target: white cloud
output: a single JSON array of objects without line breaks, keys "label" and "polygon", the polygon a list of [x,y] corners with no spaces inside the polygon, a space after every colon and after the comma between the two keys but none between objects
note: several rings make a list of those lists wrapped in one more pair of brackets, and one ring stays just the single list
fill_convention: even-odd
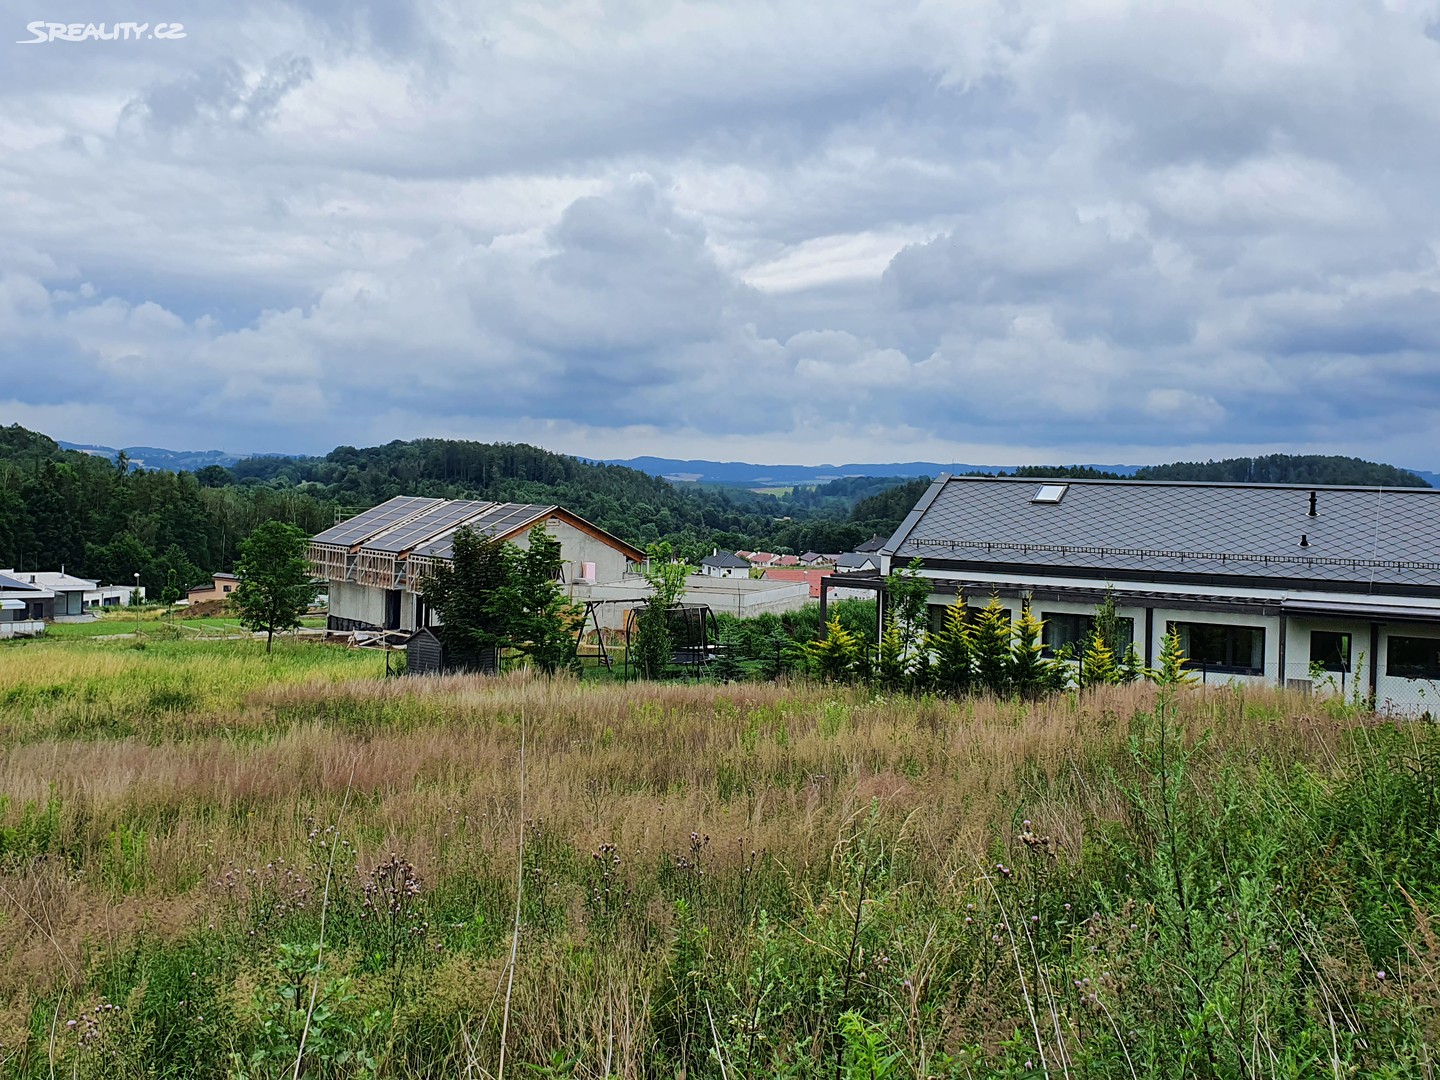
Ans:
[{"label": "white cloud", "polygon": [[188,0],[185,42],[13,47],[0,76],[0,353],[11,417],[74,426],[104,414],[110,441],[308,450],[427,434],[520,438],[594,456],[636,452],[795,459],[1146,460],[1279,448],[1332,449],[1436,468],[1429,423],[1440,410],[1439,231],[1440,5],[1416,3],[1189,0],[1162,8],[1129,0],[833,5],[823,18],[797,3],[499,4],[270,2],[250,9]]}]

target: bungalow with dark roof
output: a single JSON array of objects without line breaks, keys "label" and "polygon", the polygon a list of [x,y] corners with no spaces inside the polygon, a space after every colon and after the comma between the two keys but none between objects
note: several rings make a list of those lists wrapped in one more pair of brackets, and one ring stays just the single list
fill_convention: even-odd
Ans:
[{"label": "bungalow with dark roof", "polygon": [[731,578],[749,578],[751,564],[737,554],[716,552],[701,561],[701,575],[708,577]]},{"label": "bungalow with dark roof", "polygon": [[1167,633],[1177,634],[1190,665],[1205,682],[1249,682],[1353,691],[1355,682],[1383,708],[1430,708],[1440,694],[1440,489],[1380,488],[940,476],[878,553],[882,564],[868,575],[847,576],[846,586],[865,580],[880,594],[886,572],[919,561],[919,573],[931,582],[932,620],[959,596],[976,606],[997,594],[1013,614],[1027,603],[1044,623],[1044,641],[1052,651],[1084,639],[1097,604],[1112,595],[1122,623],[1147,666],[1154,666]]}]

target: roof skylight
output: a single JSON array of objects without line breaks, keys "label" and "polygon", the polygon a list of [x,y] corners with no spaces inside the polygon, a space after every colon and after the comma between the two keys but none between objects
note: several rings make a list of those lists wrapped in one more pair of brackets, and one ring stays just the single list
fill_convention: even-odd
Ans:
[{"label": "roof skylight", "polygon": [[1041,484],[1030,501],[1034,503],[1051,504],[1058,504],[1063,498],[1068,489],[1068,485],[1062,484]]}]

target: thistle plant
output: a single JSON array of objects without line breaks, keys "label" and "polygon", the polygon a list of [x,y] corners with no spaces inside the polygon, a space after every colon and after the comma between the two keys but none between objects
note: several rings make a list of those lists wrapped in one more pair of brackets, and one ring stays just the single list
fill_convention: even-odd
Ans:
[{"label": "thistle plant", "polygon": [[413,865],[405,857],[392,854],[361,877],[361,918],[375,958],[392,974],[392,986],[397,992],[407,958],[413,949],[423,943],[429,929],[420,906],[421,882]]}]

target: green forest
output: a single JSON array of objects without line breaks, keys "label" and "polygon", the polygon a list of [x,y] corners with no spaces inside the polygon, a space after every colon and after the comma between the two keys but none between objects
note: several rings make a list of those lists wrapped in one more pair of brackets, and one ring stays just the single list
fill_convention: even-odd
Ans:
[{"label": "green forest", "polygon": [[[559,504],[641,548],[663,540],[693,563],[715,548],[765,550],[781,553],[841,552],[894,529],[930,483],[928,479],[850,477],[776,496],[737,488],[673,483],[624,466],[597,464],[523,444],[424,439],[366,448],[341,446],[322,457],[251,457],[230,466],[207,465],[194,472],[149,470],[64,448],[45,435],[15,425],[0,428],[0,568],[59,569],[108,582],[129,582],[137,571],[152,596],[164,585],[171,570],[182,589],[233,566],[239,544],[257,524],[275,518],[313,534],[341,518],[400,494]],[[1157,466],[1140,471],[1139,478],[1427,486],[1414,474],[1353,458],[1279,455],[1262,458]],[[1098,478],[1105,475],[1084,467],[1029,466],[1018,475]]]}]

